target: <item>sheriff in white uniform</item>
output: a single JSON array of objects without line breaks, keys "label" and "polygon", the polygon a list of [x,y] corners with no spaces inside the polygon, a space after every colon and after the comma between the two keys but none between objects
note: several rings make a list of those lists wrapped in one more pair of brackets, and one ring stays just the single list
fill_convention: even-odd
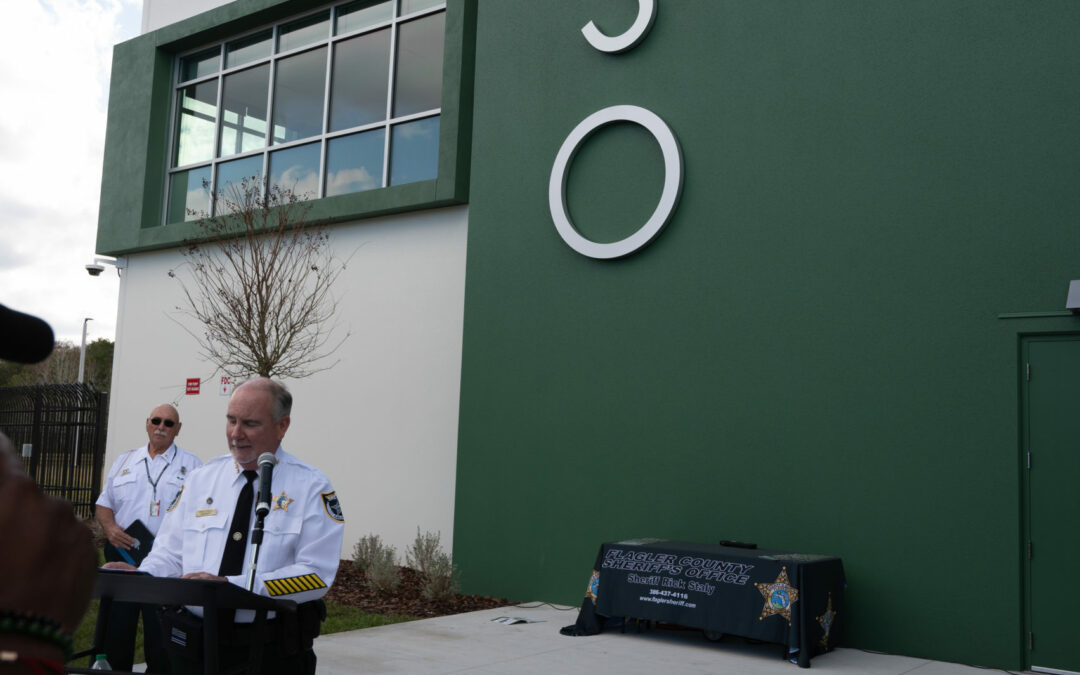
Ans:
[{"label": "sheriff in white uniform", "polygon": [[[157,576],[225,580],[246,588],[254,501],[241,514],[248,524],[234,528],[234,511],[248,482],[243,472],[256,472],[259,456],[268,452],[276,456],[272,480],[271,510],[265,520],[253,592],[301,603],[296,615],[284,614],[271,623],[272,639],[264,645],[260,673],[315,673],[315,655],[311,647],[322,617],[311,618],[322,597],[333,582],[342,550],[345,518],[327,476],[285,452],[280,445],[290,423],[292,397],[282,385],[267,378],[249,380],[235,389],[228,403],[226,434],[231,455],[215,459],[188,475],[181,498],[169,509],[152,553],[142,563],[139,569]],[[225,626],[218,656],[223,670],[248,662],[252,634],[242,625]],[[201,673],[202,655],[176,650],[170,655],[172,673]],[[224,556],[231,540],[244,542],[243,566],[234,565],[231,556]],[[251,622],[251,613],[236,612],[236,623]],[[299,622],[300,629],[290,630],[290,619]],[[258,478],[252,481],[253,493],[258,494]],[[223,565],[223,557],[230,557],[230,565]],[[124,567],[112,562],[107,567]]]},{"label": "sheriff in white uniform", "polygon": [[[137,520],[141,521],[153,535],[157,535],[169,506],[174,506],[182,490],[187,476],[203,463],[198,457],[173,443],[162,452],[152,453],[149,444],[130,450],[121,455],[112,465],[96,504],[111,511],[115,524],[122,530],[127,529]],[[145,546],[150,542],[142,542],[139,546]]]},{"label": "sheriff in white uniform", "polygon": [[[108,541],[105,551],[106,560],[136,562],[148,553],[152,543],[150,539],[158,534],[168,507],[174,504],[180,495],[187,476],[202,464],[199,458],[176,445],[175,440],[182,426],[177,410],[172,405],[164,404],[154,408],[146,420],[147,445],[123,453],[112,465],[96,503],[96,516]],[[162,641],[155,607],[126,603],[113,603],[107,619],[104,650],[112,668],[123,671],[132,670],[139,615],[143,618],[145,655],[148,673],[169,673],[169,665]],[[142,523],[146,532],[130,527],[137,522]],[[134,534],[138,534],[142,540],[137,542]]]},{"label": "sheriff in white uniform", "polygon": [[[326,593],[336,574],[342,548],[344,520],[332,486],[324,474],[287,453],[279,445],[275,454],[277,462],[273,471],[271,509],[264,522],[264,536],[260,549],[253,591],[260,594],[302,602],[318,599]],[[207,573],[217,575],[226,544],[232,535],[230,528],[237,497],[246,482],[239,465],[231,454],[214,459],[189,476],[183,492],[161,531],[153,552],[138,568],[155,576],[174,577]],[[249,544],[245,549],[242,574],[225,576],[232,583],[245,588],[252,551]],[[251,621],[252,612],[238,612],[237,621]],[[258,477],[253,481],[254,494],[259,494],[260,485]]]}]

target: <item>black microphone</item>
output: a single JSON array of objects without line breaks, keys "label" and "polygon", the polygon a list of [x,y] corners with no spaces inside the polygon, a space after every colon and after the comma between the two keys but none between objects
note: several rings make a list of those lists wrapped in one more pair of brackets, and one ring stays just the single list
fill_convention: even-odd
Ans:
[{"label": "black microphone", "polygon": [[274,453],[269,452],[265,452],[258,457],[258,462],[260,473],[260,487],[257,505],[255,510],[256,516],[260,519],[264,518],[270,511],[271,489],[272,474],[276,459]]}]

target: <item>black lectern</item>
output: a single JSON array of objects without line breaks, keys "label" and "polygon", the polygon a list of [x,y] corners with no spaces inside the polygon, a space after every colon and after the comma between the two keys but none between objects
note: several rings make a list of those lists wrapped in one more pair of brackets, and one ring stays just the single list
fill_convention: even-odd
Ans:
[{"label": "black lectern", "polygon": [[[257,672],[262,653],[263,636],[266,628],[266,617],[269,610],[280,612],[295,612],[297,604],[289,600],[277,600],[255,594],[225,581],[218,581],[152,577],[142,573],[117,570],[99,569],[94,594],[100,601],[93,648],[76,656],[102,654],[108,611],[113,601],[134,602],[148,604],[201,606],[204,610],[203,636],[204,654],[204,674],[217,675],[219,671],[218,656],[218,609],[247,609],[256,611],[254,626],[257,639],[253,640],[251,655],[252,673]],[[67,667],[68,673],[101,673],[87,668]]]}]

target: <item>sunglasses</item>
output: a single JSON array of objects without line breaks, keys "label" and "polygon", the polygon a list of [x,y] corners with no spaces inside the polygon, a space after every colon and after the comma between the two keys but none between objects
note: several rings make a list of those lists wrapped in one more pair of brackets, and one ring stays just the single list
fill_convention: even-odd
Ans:
[{"label": "sunglasses", "polygon": [[172,428],[177,423],[174,420],[165,418],[158,417],[154,417],[149,420],[152,426],[157,426],[164,422],[164,425],[168,428]]}]

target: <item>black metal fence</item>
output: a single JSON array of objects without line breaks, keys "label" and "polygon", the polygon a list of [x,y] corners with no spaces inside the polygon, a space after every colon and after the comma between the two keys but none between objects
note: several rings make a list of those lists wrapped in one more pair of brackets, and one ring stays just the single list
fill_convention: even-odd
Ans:
[{"label": "black metal fence", "polygon": [[16,453],[20,453],[27,472],[45,493],[71,501],[78,515],[88,518],[93,516],[95,502],[100,491],[104,460],[107,425],[108,394],[97,390],[92,384],[55,384],[20,387],[0,387],[0,429],[11,441]]}]

